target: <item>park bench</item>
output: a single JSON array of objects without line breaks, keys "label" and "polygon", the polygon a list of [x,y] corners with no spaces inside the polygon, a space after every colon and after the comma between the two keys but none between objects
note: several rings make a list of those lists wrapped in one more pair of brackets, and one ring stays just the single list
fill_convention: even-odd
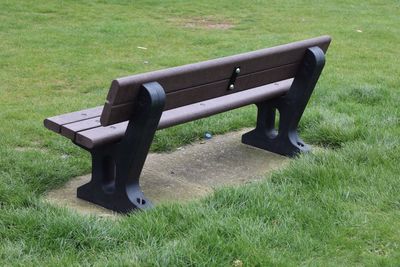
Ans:
[{"label": "park bench", "polygon": [[[77,197],[115,211],[124,213],[137,209],[146,209],[153,205],[144,195],[139,184],[139,178],[156,130],[166,128],[251,104],[255,104],[258,108],[256,128],[242,136],[243,143],[287,156],[293,156],[300,152],[308,151],[309,147],[297,135],[297,126],[325,63],[325,54],[332,39],[328,36],[319,37],[265,49],[162,70],[120,78],[112,81],[105,105],[48,118],[44,122],[45,127],[70,139],[73,143],[90,152],[92,157],[92,174],[91,181],[77,189]],[[279,126],[275,130],[276,111],[279,111]]]}]

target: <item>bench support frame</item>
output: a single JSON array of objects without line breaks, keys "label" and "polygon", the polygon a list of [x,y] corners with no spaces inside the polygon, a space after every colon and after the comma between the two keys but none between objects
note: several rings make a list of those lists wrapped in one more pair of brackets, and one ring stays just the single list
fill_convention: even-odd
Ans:
[{"label": "bench support frame", "polygon": [[[242,142],[246,144],[286,156],[294,156],[301,152],[307,152],[311,148],[301,140],[297,132],[297,127],[303,113],[316,84],[323,68],[325,63],[325,56],[323,51],[318,47],[312,47],[307,50],[302,63],[287,94],[278,98],[256,103],[258,110],[256,128],[242,136]],[[280,114],[278,131],[275,128],[275,124],[276,110],[278,110]]]},{"label": "bench support frame", "polygon": [[77,196],[80,198],[118,212],[127,213],[136,209],[146,209],[152,207],[152,203],[146,198],[141,190],[139,183],[139,178],[162,113],[164,108],[166,95],[161,85],[155,82],[143,84],[138,97],[138,107],[133,118],[130,119],[125,135],[121,141],[117,143],[96,148],[88,151],[92,154],[92,177],[90,182],[82,186],[77,189]]}]

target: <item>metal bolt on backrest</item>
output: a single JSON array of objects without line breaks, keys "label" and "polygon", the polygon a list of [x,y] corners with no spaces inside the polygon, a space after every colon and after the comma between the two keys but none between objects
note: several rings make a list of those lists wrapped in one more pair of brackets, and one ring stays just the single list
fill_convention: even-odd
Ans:
[{"label": "metal bolt on backrest", "polygon": [[241,71],[240,67],[235,67],[230,78],[228,89],[229,90],[231,90],[235,89],[235,84],[234,84],[238,75]]}]

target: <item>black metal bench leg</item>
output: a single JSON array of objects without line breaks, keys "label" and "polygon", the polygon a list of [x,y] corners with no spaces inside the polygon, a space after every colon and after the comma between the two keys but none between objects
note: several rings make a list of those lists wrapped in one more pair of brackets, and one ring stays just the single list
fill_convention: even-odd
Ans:
[{"label": "black metal bench leg", "polygon": [[[255,129],[247,133],[242,136],[242,142],[246,144],[250,145],[276,153],[287,156],[293,156],[301,152],[309,151],[309,146],[304,143],[297,134],[297,127],[306,106],[317,82],[325,63],[325,56],[323,51],[318,47],[312,47],[307,50],[298,72],[295,77],[291,87],[288,93],[280,98],[263,102],[257,104],[258,109],[257,124]],[[274,128],[275,120],[275,113],[277,109],[280,114],[278,131]]]},{"label": "black metal bench leg", "polygon": [[125,213],[129,212],[136,209],[146,209],[152,207],[152,203],[146,198],[141,190],[139,183],[139,178],[151,144],[163,110],[165,102],[165,93],[162,87],[158,83],[154,82],[143,85],[138,98],[137,109],[134,116],[129,122],[124,138],[119,143],[106,147],[102,147],[92,151],[92,179],[89,183],[79,187],[77,193],[78,197],[115,211]]},{"label": "black metal bench leg", "polygon": [[103,146],[90,151],[92,159],[92,173],[90,182],[81,186],[77,190],[77,196],[80,198],[99,205],[110,209],[115,210],[115,209],[109,205],[113,205],[115,194],[115,188],[116,174],[117,164],[115,156],[115,152],[117,148],[116,144],[113,145]]}]

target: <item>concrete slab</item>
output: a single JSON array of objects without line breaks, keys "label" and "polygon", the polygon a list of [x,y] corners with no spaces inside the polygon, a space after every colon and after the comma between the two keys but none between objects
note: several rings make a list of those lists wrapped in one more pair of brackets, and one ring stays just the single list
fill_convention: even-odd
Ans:
[{"label": "concrete slab", "polygon": [[[264,177],[268,173],[284,166],[289,160],[285,157],[246,145],[241,143],[241,135],[251,129],[243,129],[243,130],[213,137],[212,139],[201,141],[182,147],[171,153],[152,153],[148,155],[141,177],[141,186],[146,196],[155,204],[176,201],[187,201],[200,198],[211,192],[217,187],[229,185],[238,185],[258,180]],[[76,188],[90,180],[90,174],[74,178],[62,188],[47,193],[46,199],[51,203],[68,207],[83,213],[92,213],[104,216],[114,215],[113,212],[79,199],[76,196]]]}]

